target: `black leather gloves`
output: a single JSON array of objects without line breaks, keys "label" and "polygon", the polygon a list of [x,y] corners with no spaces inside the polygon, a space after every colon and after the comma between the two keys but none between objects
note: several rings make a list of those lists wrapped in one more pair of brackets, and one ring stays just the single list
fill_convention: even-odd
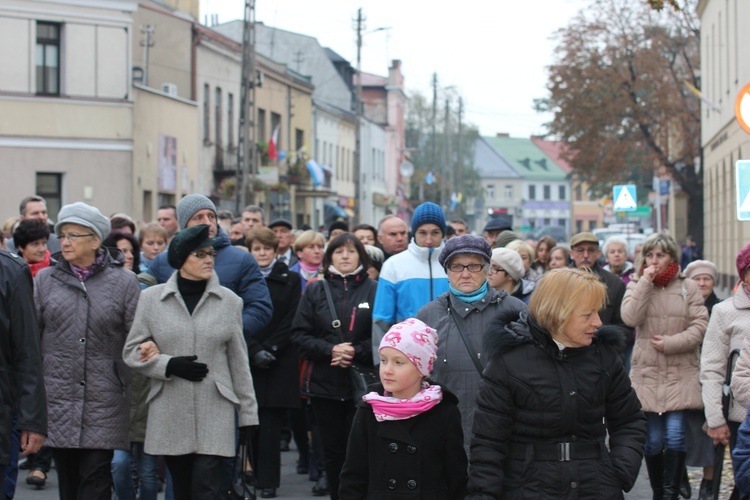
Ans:
[{"label": "black leather gloves", "polygon": [[252,366],[263,369],[268,368],[277,359],[274,355],[269,352],[265,350],[261,350],[252,356]]},{"label": "black leather gloves", "polygon": [[182,356],[172,357],[167,364],[166,372],[166,376],[172,375],[191,381],[197,382],[205,378],[209,370],[208,369],[206,364],[194,362],[198,357],[194,355],[192,356]]}]

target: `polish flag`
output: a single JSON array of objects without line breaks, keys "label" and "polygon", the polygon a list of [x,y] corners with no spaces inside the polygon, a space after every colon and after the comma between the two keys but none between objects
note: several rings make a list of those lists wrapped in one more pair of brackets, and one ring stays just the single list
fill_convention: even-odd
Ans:
[{"label": "polish flag", "polygon": [[274,159],[278,158],[278,153],[276,145],[277,144],[280,125],[277,125],[274,130],[271,138],[268,143],[268,156],[270,159]]}]

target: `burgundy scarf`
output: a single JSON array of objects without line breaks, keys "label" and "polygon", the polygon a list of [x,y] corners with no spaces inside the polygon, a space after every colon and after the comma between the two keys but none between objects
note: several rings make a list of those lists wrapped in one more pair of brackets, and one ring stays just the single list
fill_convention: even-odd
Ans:
[{"label": "burgundy scarf", "polygon": [[653,280],[654,285],[662,287],[666,287],[679,271],[680,269],[678,262],[672,262],[663,272],[655,276]]}]

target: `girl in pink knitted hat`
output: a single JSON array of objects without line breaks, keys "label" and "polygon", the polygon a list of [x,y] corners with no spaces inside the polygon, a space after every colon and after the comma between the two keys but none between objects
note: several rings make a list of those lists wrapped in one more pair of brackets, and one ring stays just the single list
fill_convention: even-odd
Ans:
[{"label": "girl in pink knitted hat", "polygon": [[419,320],[410,318],[391,327],[379,345],[380,371],[381,384],[370,387],[375,390],[365,395],[357,410],[349,439],[346,459],[340,478],[339,494],[341,499],[387,496],[407,496],[413,498],[446,499],[463,498],[467,479],[467,459],[463,444],[463,435],[457,398],[445,388],[431,382],[428,378],[436,359],[438,332]]}]

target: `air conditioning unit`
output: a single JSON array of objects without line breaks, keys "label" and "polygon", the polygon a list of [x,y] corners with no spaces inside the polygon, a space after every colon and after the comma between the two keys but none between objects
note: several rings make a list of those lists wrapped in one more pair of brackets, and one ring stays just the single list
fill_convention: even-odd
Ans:
[{"label": "air conditioning unit", "polygon": [[171,96],[175,96],[175,98],[178,94],[177,87],[177,85],[173,83],[163,83],[162,86],[162,92]]}]

